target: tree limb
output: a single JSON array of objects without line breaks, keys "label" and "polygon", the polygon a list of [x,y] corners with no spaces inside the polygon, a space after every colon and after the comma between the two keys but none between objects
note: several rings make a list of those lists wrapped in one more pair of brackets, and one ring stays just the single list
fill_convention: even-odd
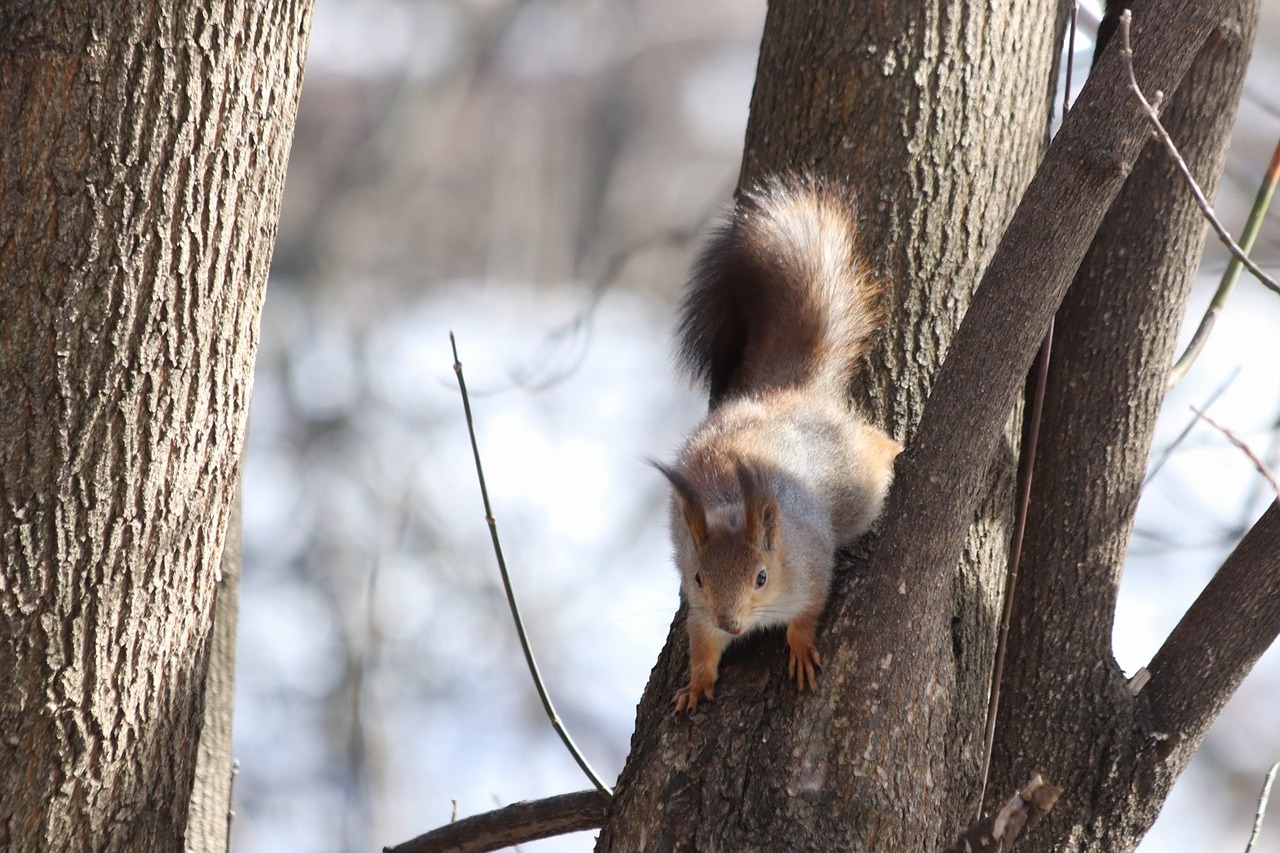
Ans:
[{"label": "tree limb", "polygon": [[597,790],[585,790],[532,801],[522,801],[503,808],[455,821],[393,847],[384,848],[384,853],[483,853],[538,839],[598,828],[604,824],[609,802]]},{"label": "tree limb", "polygon": [[[1069,797],[1046,818],[1047,826],[1025,844],[1032,851],[1063,850],[1066,837],[1088,838],[1101,849],[1120,848],[1129,830],[1113,816],[1124,813],[1136,827],[1149,825],[1176,773],[1147,778],[1155,757],[1142,733],[1148,729],[1113,657],[1112,635],[1117,594],[1177,335],[1204,242],[1202,217],[1165,152],[1153,139],[1147,145],[1104,220],[1056,316],[1054,349],[1023,561],[1029,567],[1016,589],[1005,683],[1016,710],[998,721],[990,786],[998,793],[1023,781],[1030,762],[1066,790],[1106,792],[1092,797]],[[1209,186],[1217,186],[1256,22],[1253,0],[1240,0],[1224,15],[1176,90],[1166,90],[1164,122],[1181,140],[1190,164]],[[1111,734],[1059,739],[1051,750],[1031,750],[1047,729]],[[1121,62],[1093,72],[1128,83]],[[1134,13],[1148,20],[1153,9],[1137,6]],[[1135,104],[1126,85],[1121,96]]]},{"label": "tree limb", "polygon": [[[884,563],[890,553],[912,574],[947,573],[954,564],[976,489],[1041,339],[1103,219],[1148,138],[1145,116],[1132,103],[1117,49],[1107,50],[1063,125],[1013,217],[940,370],[914,443],[899,461],[899,478],[886,513]],[[1220,17],[1224,2],[1188,4],[1156,0],[1146,5],[1139,36],[1146,45],[1139,71],[1146,88],[1174,89]],[[933,540],[947,540],[936,561],[921,560]],[[917,534],[923,525],[947,535],[923,538]]]},{"label": "tree limb", "polygon": [[1280,503],[1273,503],[1234,550],[1171,633],[1148,667],[1153,678],[1143,694],[1163,735],[1168,735],[1168,750],[1188,755],[1199,743],[1214,718],[1258,659],[1280,634]]}]

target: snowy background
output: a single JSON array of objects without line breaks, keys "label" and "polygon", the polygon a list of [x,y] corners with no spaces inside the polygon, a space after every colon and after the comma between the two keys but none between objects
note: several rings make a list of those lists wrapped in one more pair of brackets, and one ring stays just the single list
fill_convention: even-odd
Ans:
[{"label": "snowy background", "polygon": [[[764,0],[422,0],[418,2],[319,0],[262,332],[244,479],[244,558],[236,726],[236,853],[375,850],[462,815],[588,786],[547,723],[524,667],[494,565],[451,364],[448,331],[457,334],[499,528],[535,650],[561,715],[590,760],[609,781],[622,769],[638,701],[678,601],[661,518],[666,491],[644,458],[667,456],[704,410],[704,399],[675,376],[667,351],[676,295],[700,230],[735,183],[763,18]],[[1142,667],[1269,497],[1249,461],[1201,423],[1146,489],[1119,605],[1116,656],[1127,672]],[[1263,773],[1280,755],[1280,664],[1273,648],[1228,707],[1171,797],[1142,852],[1243,849]],[[1274,460],[1280,415],[1280,299],[1244,277],[1194,373],[1169,396],[1153,456],[1157,456],[1224,384],[1209,413]],[[1263,0],[1264,20],[1218,209],[1237,232],[1280,131],[1280,0]],[[1226,260],[1211,246],[1191,316],[1201,313]],[[1275,268],[1280,255],[1280,217],[1271,213],[1254,254]],[[591,850],[593,833],[523,845],[534,852]],[[1275,814],[1257,850],[1280,851],[1280,814]]]}]

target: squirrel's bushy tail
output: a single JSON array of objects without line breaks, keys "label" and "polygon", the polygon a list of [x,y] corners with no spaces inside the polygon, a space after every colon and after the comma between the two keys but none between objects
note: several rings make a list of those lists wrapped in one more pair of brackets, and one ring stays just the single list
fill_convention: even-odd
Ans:
[{"label": "squirrel's bushy tail", "polygon": [[709,383],[712,406],[739,394],[779,388],[818,388],[842,396],[850,379],[884,320],[883,288],[865,264],[857,247],[852,203],[839,188],[827,188],[809,180],[774,180],[743,194],[726,222],[717,230],[696,265],[683,303],[680,323],[681,361],[691,373]]}]

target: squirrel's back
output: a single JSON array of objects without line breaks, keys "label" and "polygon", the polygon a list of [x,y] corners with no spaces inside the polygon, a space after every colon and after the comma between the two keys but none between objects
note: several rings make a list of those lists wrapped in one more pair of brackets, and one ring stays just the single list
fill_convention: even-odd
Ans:
[{"label": "squirrel's back", "polygon": [[691,374],[708,382],[713,407],[729,397],[771,389],[806,388],[843,396],[849,381],[884,319],[882,288],[857,251],[853,204],[839,188],[825,187],[807,179],[773,180],[743,194],[725,223],[716,232],[697,263],[683,303],[680,326],[681,359]]}]

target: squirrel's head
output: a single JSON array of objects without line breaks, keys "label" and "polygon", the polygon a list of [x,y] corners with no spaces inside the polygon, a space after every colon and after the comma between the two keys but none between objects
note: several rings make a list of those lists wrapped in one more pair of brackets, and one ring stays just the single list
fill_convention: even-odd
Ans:
[{"label": "squirrel's head", "polygon": [[738,635],[761,623],[763,617],[767,617],[781,590],[782,574],[778,504],[767,485],[752,467],[740,460],[732,460],[740,500],[709,508],[695,486],[677,469],[654,463],[672,484],[678,506],[692,546],[692,561],[680,567],[689,607],[703,611],[710,622],[726,633]]}]

